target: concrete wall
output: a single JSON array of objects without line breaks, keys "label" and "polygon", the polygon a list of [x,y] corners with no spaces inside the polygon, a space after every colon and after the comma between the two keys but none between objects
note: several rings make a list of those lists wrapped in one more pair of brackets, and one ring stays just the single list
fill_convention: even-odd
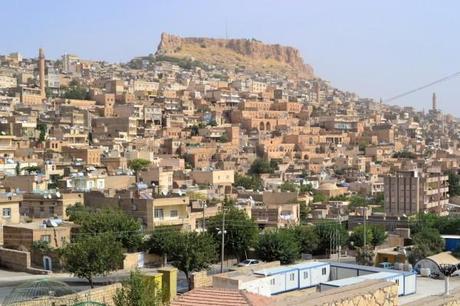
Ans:
[{"label": "concrete wall", "polygon": [[0,248],[0,266],[4,268],[10,269],[14,271],[19,271],[26,272],[34,274],[47,274],[51,271],[49,271],[33,268],[31,266],[31,259],[30,252],[21,251],[15,250],[10,249]]}]

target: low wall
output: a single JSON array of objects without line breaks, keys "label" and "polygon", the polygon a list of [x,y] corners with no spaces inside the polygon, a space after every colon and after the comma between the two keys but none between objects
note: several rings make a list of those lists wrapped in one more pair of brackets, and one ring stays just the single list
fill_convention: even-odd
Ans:
[{"label": "low wall", "polygon": [[16,271],[26,272],[34,274],[48,274],[52,272],[50,271],[44,270],[31,267],[31,257],[30,252],[16,250],[3,248],[0,248],[0,266],[9,269]]},{"label": "low wall", "polygon": [[378,281],[373,280],[357,284],[329,290],[325,292],[319,292],[308,295],[302,294],[295,292],[278,297],[275,304],[278,306],[328,306],[330,305],[339,306],[394,306],[399,305],[398,294],[398,285],[392,282]]},{"label": "low wall", "polygon": [[208,273],[205,269],[205,271],[201,271],[192,273],[191,276],[191,283],[192,289],[204,287],[208,287],[212,286],[213,282],[213,275],[208,275]]},{"label": "low wall", "polygon": [[113,296],[116,294],[116,290],[122,287],[120,283],[113,284],[88,290],[83,291],[73,294],[60,297],[39,299],[15,304],[15,306],[46,306],[50,305],[69,306],[73,305],[79,302],[84,302],[89,301],[101,303],[107,306],[114,306]]}]

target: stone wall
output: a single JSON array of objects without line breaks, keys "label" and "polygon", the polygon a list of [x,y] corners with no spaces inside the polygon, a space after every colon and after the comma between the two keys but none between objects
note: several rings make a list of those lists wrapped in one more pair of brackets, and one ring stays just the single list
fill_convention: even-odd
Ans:
[{"label": "stone wall", "polygon": [[191,274],[191,281],[192,289],[204,287],[208,287],[212,286],[213,280],[213,276],[208,274],[206,270],[205,271],[195,272]]},{"label": "stone wall", "polygon": [[61,297],[40,299],[14,304],[20,306],[49,306],[53,305],[58,306],[70,306],[80,302],[90,301],[95,302],[101,303],[107,306],[114,306],[113,297],[115,294],[117,289],[122,287],[120,283],[116,283],[110,285],[88,290],[82,291],[74,294],[68,295]]},{"label": "stone wall", "polygon": [[335,289],[331,289],[324,292],[315,293],[307,296],[299,291],[279,297],[276,305],[281,306],[301,306],[299,305],[308,306],[379,306],[394,306],[399,305],[398,296],[398,287],[395,283],[376,280],[356,284]]}]

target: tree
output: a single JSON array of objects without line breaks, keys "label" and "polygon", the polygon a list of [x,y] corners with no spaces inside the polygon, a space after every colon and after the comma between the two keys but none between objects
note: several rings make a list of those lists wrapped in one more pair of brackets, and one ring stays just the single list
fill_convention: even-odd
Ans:
[{"label": "tree", "polygon": [[357,195],[354,195],[349,198],[350,204],[350,208],[364,207],[367,206],[367,202],[365,197]]},{"label": "tree", "polygon": [[136,181],[138,181],[138,178],[139,172],[145,170],[149,166],[151,162],[149,160],[143,159],[136,159],[129,161],[128,165],[134,172],[136,177]]},{"label": "tree", "polygon": [[419,260],[438,253],[442,251],[444,247],[444,242],[438,230],[433,228],[423,228],[421,231],[413,235],[412,242],[414,246],[409,256],[409,260],[413,265]]},{"label": "tree", "polygon": [[366,244],[370,244],[373,239],[372,229],[368,226],[366,227],[366,231],[364,231],[364,227],[363,225],[359,225],[354,228],[349,240],[353,242],[353,246],[358,247],[363,247],[364,245],[364,233],[366,233]]},{"label": "tree", "polygon": [[131,272],[129,279],[122,283],[122,287],[117,289],[116,293],[113,298],[115,306],[152,306],[163,305],[163,293],[154,280],[148,278],[137,270]]},{"label": "tree", "polygon": [[273,160],[269,162],[268,160],[257,158],[252,164],[248,172],[249,174],[254,175],[258,175],[266,173],[272,173],[279,168],[277,162]]},{"label": "tree", "polygon": [[449,194],[451,197],[460,195],[460,175],[456,174],[456,173],[452,171],[448,173],[449,185]]},{"label": "tree", "polygon": [[369,227],[371,229],[372,233],[372,238],[370,242],[374,247],[383,244],[387,237],[387,235],[384,227],[382,226],[370,224]]},{"label": "tree", "polygon": [[189,289],[191,290],[191,273],[200,271],[209,268],[210,264],[216,260],[216,246],[212,237],[208,233],[186,232],[176,232],[177,236],[174,244],[172,248],[172,265],[185,274],[188,284]]},{"label": "tree", "polygon": [[348,233],[342,224],[334,222],[323,221],[315,225],[315,231],[319,238],[319,243],[318,248],[316,251],[317,254],[325,254],[328,249],[329,252],[333,242],[333,246],[340,245],[345,247],[348,243]]},{"label": "tree", "polygon": [[307,254],[312,254],[314,250],[318,249],[319,242],[319,238],[315,230],[314,226],[308,225],[299,225],[291,228],[296,238],[299,243],[301,252]]},{"label": "tree", "polygon": [[328,200],[328,197],[325,195],[319,192],[314,192],[313,197],[313,203],[324,202]]},{"label": "tree", "polygon": [[20,170],[22,170],[26,172],[26,173],[30,175],[30,174],[34,172],[37,173],[41,173],[41,168],[38,166],[27,166],[29,167],[25,167]]},{"label": "tree", "polygon": [[67,210],[70,220],[80,225],[80,233],[91,235],[96,235],[102,233],[112,233],[117,241],[121,242],[122,246],[129,251],[133,251],[140,247],[143,239],[142,226],[137,220],[120,210],[115,209],[105,209],[97,212],[88,210],[88,209],[80,205],[81,206],[74,206]]},{"label": "tree", "polygon": [[300,222],[301,224],[307,222],[308,216],[308,214],[311,212],[311,208],[306,204],[306,201],[299,201],[299,212]]},{"label": "tree", "polygon": [[116,240],[112,234],[99,234],[98,235],[90,236],[86,235],[82,236],[75,242],[67,244],[62,250],[62,254],[64,261],[64,266],[66,270],[78,277],[88,280],[90,286],[94,289],[94,285],[93,281],[95,276],[103,276],[116,269],[121,265],[123,260],[122,247],[121,243]]},{"label": "tree", "polygon": [[297,238],[292,230],[284,229],[277,229],[273,230],[269,230],[265,232],[260,236],[259,241],[256,248],[256,253],[258,257],[262,260],[267,261],[274,261],[279,260],[283,264],[289,264],[293,262],[300,257],[300,244]]},{"label": "tree", "polygon": [[297,192],[298,190],[298,186],[292,182],[286,181],[280,186],[280,191],[285,192],[289,191],[290,192]]},{"label": "tree", "polygon": [[87,88],[82,86],[77,82],[73,82],[73,80],[69,85],[63,96],[66,99],[74,99],[85,100],[89,99],[89,92]]},{"label": "tree", "polygon": [[[235,207],[231,207],[225,211],[225,254],[235,256],[239,260],[242,258],[247,258],[247,253],[251,247],[256,246],[259,231],[257,226],[244,210],[241,210]],[[207,222],[207,229],[218,245],[222,239],[219,231],[222,226],[222,222],[223,214],[219,213]]]},{"label": "tree", "polygon": [[38,123],[36,129],[39,130],[40,134],[39,135],[39,141],[41,142],[45,141],[46,137],[47,129],[47,125],[43,123]]},{"label": "tree", "polygon": [[261,180],[258,176],[253,175],[249,176],[241,175],[237,173],[235,174],[234,185],[235,187],[241,186],[245,188],[246,189],[258,190],[262,190],[263,188],[263,184]]},{"label": "tree", "polygon": [[165,265],[167,264],[168,256],[173,254],[174,248],[174,244],[176,243],[176,239],[178,235],[175,229],[166,227],[160,227],[155,229],[148,239],[144,244],[144,248],[150,252],[158,255],[163,256],[163,264]]},{"label": "tree", "polygon": [[375,255],[371,247],[367,246],[365,247],[357,247],[356,262],[361,265],[372,266],[373,266],[374,261],[374,257]]}]

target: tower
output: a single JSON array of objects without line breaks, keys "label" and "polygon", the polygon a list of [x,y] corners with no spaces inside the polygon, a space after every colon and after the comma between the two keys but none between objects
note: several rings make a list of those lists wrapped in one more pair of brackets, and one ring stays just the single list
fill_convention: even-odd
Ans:
[{"label": "tower", "polygon": [[44,51],[41,47],[39,50],[38,64],[39,74],[39,81],[40,91],[40,95],[44,98],[46,97],[45,84],[45,58]]},{"label": "tower", "polygon": [[436,93],[433,93],[432,98],[432,109],[434,112],[437,111],[437,102]]}]

